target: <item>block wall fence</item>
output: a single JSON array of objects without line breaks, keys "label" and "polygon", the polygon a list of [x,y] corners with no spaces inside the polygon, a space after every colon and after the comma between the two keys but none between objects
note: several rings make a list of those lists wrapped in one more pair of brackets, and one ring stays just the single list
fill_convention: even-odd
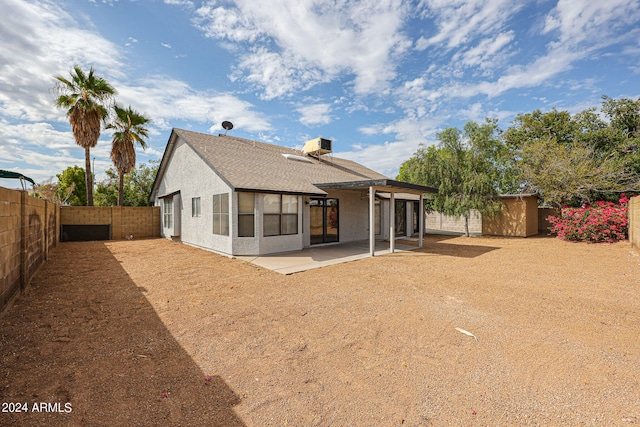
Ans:
[{"label": "block wall fence", "polygon": [[629,239],[633,248],[640,254],[640,196],[636,196],[631,199],[629,203]]},{"label": "block wall fence", "polygon": [[140,238],[160,237],[160,207],[74,207],[62,206],[30,196],[24,191],[0,187],[0,314],[1,316],[16,297],[27,288],[30,280],[42,263],[48,259],[50,251],[60,243],[61,225],[106,224],[111,225],[111,239],[122,239],[129,235]]},{"label": "block wall fence", "polygon": [[64,206],[60,208],[60,225],[111,225],[111,239],[116,240],[123,239],[127,236],[132,235],[136,238],[143,238],[160,237],[160,207],[121,207],[117,206],[107,207],[88,207]]},{"label": "block wall fence", "polygon": [[[443,231],[460,232],[465,232],[465,222],[464,217],[449,216],[439,212],[431,212],[426,214],[425,229],[431,232]],[[473,210],[469,218],[469,233],[482,234],[482,216],[479,211]]]},{"label": "block wall fence", "polygon": [[41,264],[48,259],[49,251],[59,243],[59,229],[60,207],[53,203],[29,196],[26,191],[6,189],[0,186],[0,314],[18,296],[20,292],[25,290],[31,278]]}]

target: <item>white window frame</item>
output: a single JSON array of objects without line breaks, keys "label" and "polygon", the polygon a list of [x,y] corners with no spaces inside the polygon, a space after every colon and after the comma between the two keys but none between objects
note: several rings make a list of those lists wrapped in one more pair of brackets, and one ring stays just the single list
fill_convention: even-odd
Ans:
[{"label": "white window frame", "polygon": [[[213,194],[213,234],[220,235],[229,236],[229,193]],[[216,201],[218,202],[216,207]]]},{"label": "white window frame", "polygon": [[195,197],[193,198],[192,199],[192,217],[200,217],[201,215],[201,198],[199,197]]},{"label": "white window frame", "polygon": [[173,228],[173,198],[165,198],[163,202],[163,222],[164,228],[171,229]]}]

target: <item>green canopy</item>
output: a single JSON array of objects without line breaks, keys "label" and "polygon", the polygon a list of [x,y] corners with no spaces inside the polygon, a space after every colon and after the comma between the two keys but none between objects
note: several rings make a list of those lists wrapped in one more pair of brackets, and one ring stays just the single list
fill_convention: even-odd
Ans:
[{"label": "green canopy", "polygon": [[35,186],[35,182],[30,178],[22,174],[15,172],[4,170],[0,170],[0,178],[4,178],[17,179],[25,180],[32,183]]}]

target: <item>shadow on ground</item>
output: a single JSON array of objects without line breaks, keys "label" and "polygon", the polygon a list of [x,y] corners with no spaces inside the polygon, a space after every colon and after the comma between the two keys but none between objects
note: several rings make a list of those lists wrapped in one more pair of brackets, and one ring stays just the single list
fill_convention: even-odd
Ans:
[{"label": "shadow on ground", "polygon": [[[64,243],[51,253],[50,259],[35,276],[28,291],[2,317],[0,327],[0,402],[26,403],[27,413],[0,413],[0,425],[10,426],[151,426],[166,425],[239,427],[244,425],[232,408],[241,401],[220,376],[208,377],[182,348],[163,324],[143,294],[145,290],[134,283],[102,242],[87,243]],[[40,409],[40,403],[46,403],[47,412],[33,412],[33,405]]]},{"label": "shadow on ground", "polygon": [[[427,235],[424,240],[423,247],[414,249],[412,252],[416,254],[428,254],[466,258],[474,258],[499,249],[501,247],[494,246],[451,243],[444,243],[446,242],[460,237],[459,236],[439,235]],[[474,238],[466,238],[470,239]]]}]

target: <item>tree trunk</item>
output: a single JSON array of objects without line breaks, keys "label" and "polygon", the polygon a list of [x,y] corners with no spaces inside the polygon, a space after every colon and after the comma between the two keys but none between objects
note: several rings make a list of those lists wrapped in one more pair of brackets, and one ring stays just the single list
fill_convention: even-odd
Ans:
[{"label": "tree trunk", "polygon": [[94,206],[93,197],[93,185],[90,155],[90,148],[86,146],[85,151],[85,178],[86,188],[87,202],[87,206]]},{"label": "tree trunk", "polygon": [[124,206],[124,193],[123,195],[124,189],[124,174],[121,172],[119,172],[119,180],[118,201],[118,206]]},{"label": "tree trunk", "polygon": [[469,216],[468,214],[464,216],[465,220],[465,233],[466,237],[468,237],[470,236],[469,229]]}]

